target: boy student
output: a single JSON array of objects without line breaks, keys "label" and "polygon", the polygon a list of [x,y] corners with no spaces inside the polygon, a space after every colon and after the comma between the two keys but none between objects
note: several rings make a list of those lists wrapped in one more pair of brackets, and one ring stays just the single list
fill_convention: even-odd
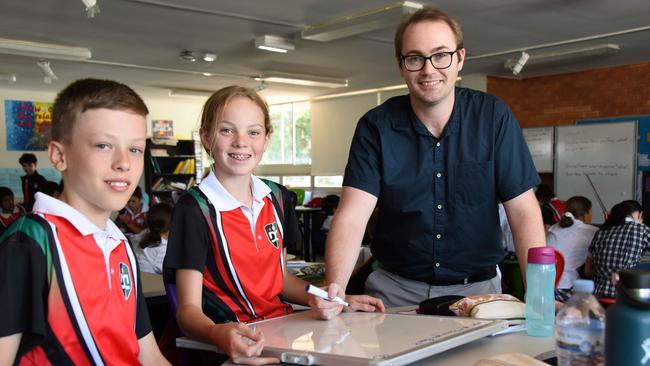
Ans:
[{"label": "boy student", "polygon": [[118,218],[120,225],[125,233],[139,234],[146,226],[146,218],[148,209],[144,204],[142,191],[140,187],[137,185],[132,195],[129,199],[123,211],[119,214]]},{"label": "boy student", "polygon": [[[179,200],[174,209],[164,268],[165,281],[177,283],[178,297],[177,321],[185,333],[196,339],[216,345],[237,363],[258,364],[278,362],[276,358],[259,358],[266,338],[260,333],[244,323],[292,313],[292,307],[280,299],[314,307],[320,318],[328,319],[336,314],[337,308],[305,292],[306,283],[286,271],[285,247],[300,240],[294,209],[285,187],[270,182],[266,183],[252,174],[267,147],[272,130],[267,104],[253,89],[231,85],[216,92],[205,103],[201,119],[200,135],[203,146],[215,161],[208,176]],[[380,300],[365,296],[351,296],[346,299],[350,304],[349,310],[384,311],[383,305]]]},{"label": "boy student", "polygon": [[25,214],[25,209],[21,206],[15,204],[14,199],[14,195],[10,188],[2,186],[4,187],[0,187],[0,201],[1,205],[0,218],[0,234],[2,234],[9,226],[12,223],[21,216]]},{"label": "boy student", "polygon": [[21,181],[23,193],[23,206],[28,212],[31,211],[34,201],[34,195],[47,180],[37,172],[37,157],[31,153],[25,153],[19,158],[19,162],[26,174],[21,177]]},{"label": "boy student", "polygon": [[53,106],[52,137],[48,147],[48,154],[53,166],[64,175],[65,186],[59,200],[38,192],[32,214],[19,218],[0,238],[0,365],[18,364],[23,365],[86,365],[121,364],[168,365],[158,348],[151,329],[134,256],[124,236],[109,218],[112,211],[122,208],[131,195],[142,173],[146,133],[145,115],[149,112],[142,99],[128,86],[107,80],[85,79],[71,83],[57,97]]}]

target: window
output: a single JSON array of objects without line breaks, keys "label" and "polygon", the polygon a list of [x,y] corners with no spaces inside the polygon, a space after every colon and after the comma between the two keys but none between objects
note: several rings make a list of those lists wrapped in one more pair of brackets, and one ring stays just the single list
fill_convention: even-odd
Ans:
[{"label": "window", "polygon": [[266,176],[258,175],[257,177],[261,179],[264,179],[272,181],[276,183],[281,184],[281,180],[280,176]]},{"label": "window", "polygon": [[272,164],[307,165],[311,164],[311,136],[310,103],[290,103],[288,104],[274,105],[270,106],[270,114],[272,126],[274,131],[271,137],[268,147],[261,164]]},{"label": "window", "polygon": [[333,187],[338,188],[342,187],[343,176],[314,176],[314,187],[323,188],[331,188]]},{"label": "window", "polygon": [[311,176],[307,175],[305,176],[283,176],[282,183],[284,185],[288,187],[311,187]]}]

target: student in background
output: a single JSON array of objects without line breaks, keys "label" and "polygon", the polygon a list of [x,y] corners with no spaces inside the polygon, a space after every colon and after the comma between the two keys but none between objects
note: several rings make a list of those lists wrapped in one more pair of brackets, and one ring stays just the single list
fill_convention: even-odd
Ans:
[{"label": "student in background", "polygon": [[578,268],[585,264],[589,247],[598,228],[594,226],[590,225],[592,218],[592,204],[590,200],[581,196],[575,196],[566,201],[566,210],[558,223],[551,226],[547,235],[547,245],[552,247],[560,251],[564,257],[565,261],[564,271],[555,293],[556,300],[564,302],[570,297],[574,282],[579,277]]},{"label": "student in background", "polygon": [[21,177],[21,181],[23,193],[23,206],[27,212],[31,211],[34,203],[34,196],[36,192],[40,190],[41,185],[47,181],[44,177],[37,172],[37,157],[31,153],[25,153],[19,158],[19,162],[26,174]]},{"label": "student in background", "polygon": [[604,223],[596,233],[591,243],[585,269],[585,273],[592,276],[595,286],[594,295],[598,297],[615,297],[615,289],[611,281],[612,273],[625,269],[629,269],[638,265],[644,252],[650,249],[650,229],[643,222],[643,214],[641,205],[635,200],[626,200],[615,205]]},{"label": "student in background", "polygon": [[146,120],[147,108],[141,98],[129,87],[109,80],[83,79],[72,83],[58,94],[53,107],[51,137],[47,151],[52,164],[64,177],[66,184],[59,200],[37,192],[33,213],[22,217],[4,233],[0,249],[0,365],[98,365],[169,365],[160,352],[152,332],[133,254],[124,236],[110,219],[111,212],[124,206],[141,176],[146,137]]},{"label": "student in background", "polygon": [[15,204],[15,200],[13,190],[12,192],[10,188],[2,186],[4,187],[0,187],[0,201],[1,205],[0,220],[0,235],[18,218],[25,214],[25,209],[20,205]]},{"label": "student in background", "polygon": [[162,202],[153,205],[148,211],[146,216],[147,228],[140,232],[132,244],[138,260],[140,270],[143,272],[161,274],[164,259],[166,251],[173,207],[167,203]]},{"label": "student in background", "polygon": [[541,208],[544,227],[548,230],[550,226],[560,221],[564,213],[566,205],[565,202],[559,199],[548,185],[542,183],[538,185],[535,194]]},{"label": "student in background", "polygon": [[139,234],[146,226],[147,206],[144,206],[142,190],[138,185],[122,211],[120,211],[118,218],[120,226],[125,233],[132,234]]},{"label": "student in background", "polygon": [[[272,130],[267,104],[253,89],[231,85],[216,92],[205,103],[201,119],[200,135],[203,146],[215,161],[208,176],[179,200],[174,210],[164,269],[165,280],[176,284],[178,295],[177,321],[182,330],[191,337],[217,346],[237,363],[256,364],[279,362],[274,358],[259,358],[265,342],[264,335],[244,323],[292,313],[292,307],[279,298],[302,305],[311,304],[322,319],[334,315],[329,308],[319,309],[315,298],[305,292],[306,283],[286,271],[285,246],[297,243],[300,237],[294,210],[285,187],[271,182],[264,182],[252,174],[267,147]],[[384,310],[382,304],[367,296],[347,298],[351,309]]]}]

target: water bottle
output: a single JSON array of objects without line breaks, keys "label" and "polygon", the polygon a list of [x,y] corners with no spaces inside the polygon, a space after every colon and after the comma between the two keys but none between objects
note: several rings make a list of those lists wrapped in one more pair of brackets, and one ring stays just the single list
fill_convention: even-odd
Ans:
[{"label": "water bottle", "polygon": [[558,366],[600,366],[604,364],[605,311],[598,301],[592,294],[594,287],[593,281],[578,279],[574,283],[572,296],[562,307],[556,316],[555,333]]},{"label": "water bottle", "polygon": [[644,270],[627,270],[619,272],[619,281],[617,285],[616,303],[608,307],[606,314],[605,351],[606,356],[605,361],[606,366],[631,365],[650,365],[650,271]]},{"label": "water bottle", "polygon": [[555,312],[554,309],[554,301],[555,263],[556,262],[555,251],[552,247],[535,247],[528,250],[528,263],[526,269],[526,283],[527,287],[525,297],[526,308],[525,309],[525,322],[528,335],[542,337],[552,336]]}]

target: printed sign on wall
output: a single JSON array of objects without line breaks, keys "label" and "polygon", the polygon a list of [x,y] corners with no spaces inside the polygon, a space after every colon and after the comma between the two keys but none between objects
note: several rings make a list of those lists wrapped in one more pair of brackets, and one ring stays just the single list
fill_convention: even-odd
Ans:
[{"label": "printed sign on wall", "polygon": [[5,100],[5,106],[6,145],[8,151],[42,151],[47,150],[47,145],[50,138],[51,122],[53,103],[43,102],[9,100]]}]

